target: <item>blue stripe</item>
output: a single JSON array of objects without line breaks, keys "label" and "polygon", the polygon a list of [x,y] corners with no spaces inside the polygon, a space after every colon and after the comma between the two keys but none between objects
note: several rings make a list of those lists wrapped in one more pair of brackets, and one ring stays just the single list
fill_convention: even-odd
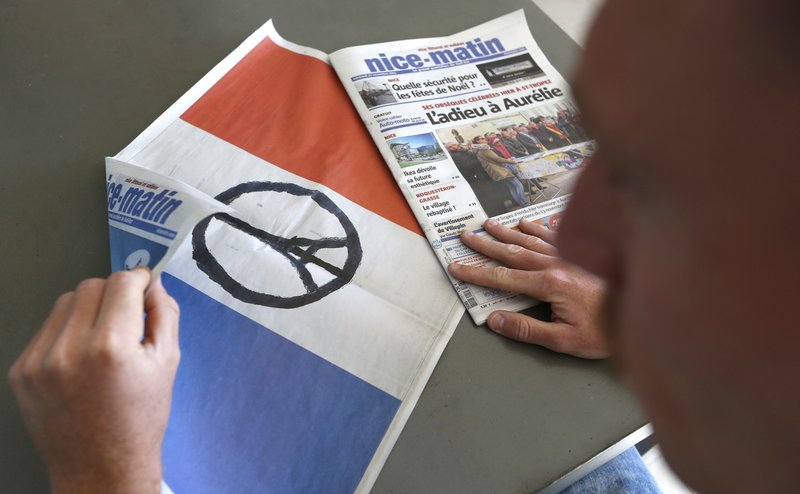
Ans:
[{"label": "blue stripe", "polygon": [[[182,358],[175,385],[172,412],[163,448],[165,479],[176,494],[268,492],[282,493],[353,492],[401,403],[397,399],[216,301],[176,278],[164,274],[164,285],[181,306],[181,344]],[[303,329],[309,331],[326,331],[322,326]]]}]

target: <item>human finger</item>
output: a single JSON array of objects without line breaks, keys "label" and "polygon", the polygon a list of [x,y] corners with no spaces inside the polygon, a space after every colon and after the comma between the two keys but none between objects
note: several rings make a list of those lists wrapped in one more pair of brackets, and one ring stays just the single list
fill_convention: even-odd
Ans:
[{"label": "human finger", "polygon": [[500,290],[531,295],[530,288],[538,284],[541,277],[542,271],[530,271],[514,269],[503,266],[486,267],[476,266],[470,266],[456,262],[448,264],[448,272],[454,277],[460,280],[470,283]]},{"label": "human finger", "polygon": [[145,310],[147,314],[144,339],[145,343],[152,345],[160,352],[169,356],[179,356],[179,307],[176,301],[167,293],[162,284],[159,276],[152,283],[145,300]]},{"label": "human finger", "polygon": [[493,331],[515,340],[542,346],[556,352],[568,354],[582,358],[592,359],[605,358],[609,356],[607,346],[600,332],[595,329],[575,326],[558,322],[548,322],[539,320],[520,313],[505,311],[495,311],[487,318],[487,324]]},{"label": "human finger", "polygon": [[488,236],[480,235],[474,233],[466,229],[461,236],[462,242],[470,248],[491,258],[499,261],[503,264],[512,268],[530,270],[537,270],[546,268],[553,260],[553,258],[527,249],[514,243],[505,243]]},{"label": "human finger", "polygon": [[457,279],[478,285],[511,292],[524,294],[545,302],[556,302],[562,300],[570,288],[571,280],[570,274],[562,269],[554,268],[538,271],[533,271],[513,269],[502,266],[486,267],[470,266],[455,262],[448,265],[448,272]]},{"label": "human finger", "polygon": [[50,313],[19,358],[26,358],[30,355],[41,353],[51,346],[53,342],[61,331],[69,314],[74,296],[74,292],[68,292],[63,294],[56,300]]},{"label": "human finger", "polygon": [[63,329],[54,344],[62,348],[72,348],[84,341],[90,334],[90,330],[96,320],[99,308],[103,299],[103,292],[106,284],[105,280],[96,278],[82,280],[76,287],[67,317],[63,324]]},{"label": "human finger", "polygon": [[103,302],[97,318],[96,327],[98,331],[115,333],[121,336],[126,340],[139,342],[142,337],[143,328],[142,321],[144,310],[144,293],[151,280],[151,275],[149,270],[145,268],[138,268],[131,270],[112,273],[106,284]]},{"label": "human finger", "polygon": [[56,301],[50,313],[40,328],[14,363],[9,371],[9,379],[13,385],[25,379],[31,378],[36,369],[40,367],[47,352],[59,335],[70,312],[74,293],[68,292],[60,296]]},{"label": "human finger", "polygon": [[497,221],[489,219],[484,224],[484,229],[498,240],[505,243],[518,245],[534,252],[550,256],[558,255],[555,247],[542,238],[505,227]]},{"label": "human finger", "polygon": [[533,235],[543,240],[555,248],[557,233],[554,231],[532,220],[524,219],[520,221],[519,226],[520,231],[529,235]]},{"label": "human finger", "polygon": [[487,320],[487,325],[492,331],[517,341],[539,345],[557,352],[565,352],[564,333],[560,325],[555,323],[542,321],[520,313],[505,311],[495,311],[490,314]]}]

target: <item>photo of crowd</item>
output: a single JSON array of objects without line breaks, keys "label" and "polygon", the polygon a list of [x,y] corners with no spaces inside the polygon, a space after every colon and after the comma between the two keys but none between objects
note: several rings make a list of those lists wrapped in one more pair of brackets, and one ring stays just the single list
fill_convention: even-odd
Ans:
[{"label": "photo of crowd", "polygon": [[578,166],[563,166],[563,172],[529,179],[521,173],[519,164],[524,162],[553,154],[565,155],[557,151],[589,140],[580,122],[580,115],[569,104],[562,103],[497,118],[436,131],[451,158],[471,187],[487,215],[492,217],[534,204],[544,202],[569,192],[578,174],[573,172]]}]

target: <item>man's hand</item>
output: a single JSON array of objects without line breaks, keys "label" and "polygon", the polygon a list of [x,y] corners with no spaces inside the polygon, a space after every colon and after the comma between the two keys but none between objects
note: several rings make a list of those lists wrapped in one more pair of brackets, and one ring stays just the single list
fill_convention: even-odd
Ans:
[{"label": "man's hand", "polygon": [[551,304],[552,322],[541,321],[516,312],[496,311],[490,314],[486,324],[494,331],[517,340],[540,345],[555,351],[586,358],[604,358],[610,355],[600,327],[599,314],[605,286],[600,279],[561,259],[555,246],[555,233],[536,223],[524,220],[519,223],[520,232],[504,227],[494,220],[488,220],[484,227],[496,240],[465,231],[460,238],[468,247],[500,262],[502,266],[489,268],[468,266],[453,262],[448,267],[449,273],[456,278],[470,283],[517,293],[522,293]]},{"label": "man's hand", "polygon": [[178,334],[179,308],[157,279],[146,294],[151,275],[145,268],[115,273],[106,280],[91,279],[81,282],[74,291],[62,295],[55,304],[48,318],[10,370],[9,378],[27,427],[49,470],[53,492],[74,492],[155,493],[160,491],[161,469],[160,450],[169,415],[173,383],[179,359]]}]

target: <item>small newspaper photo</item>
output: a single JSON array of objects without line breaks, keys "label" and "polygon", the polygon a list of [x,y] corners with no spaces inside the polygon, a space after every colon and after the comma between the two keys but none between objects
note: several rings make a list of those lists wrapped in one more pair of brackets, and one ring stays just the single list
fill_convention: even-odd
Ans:
[{"label": "small newspaper photo", "polygon": [[[382,154],[443,267],[455,261],[471,265],[491,266],[495,262],[465,246],[460,240],[460,233],[467,229],[486,236],[481,225],[491,217],[512,228],[523,218],[535,221],[555,231],[581,168],[593,152],[594,144],[583,129],[580,114],[570,98],[568,84],[547,60],[530,33],[522,9],[449,37],[384,43],[343,49],[331,54],[331,62]],[[538,303],[528,297],[469,284],[449,278],[476,324],[483,324],[490,313],[498,309],[518,311]]]}]

